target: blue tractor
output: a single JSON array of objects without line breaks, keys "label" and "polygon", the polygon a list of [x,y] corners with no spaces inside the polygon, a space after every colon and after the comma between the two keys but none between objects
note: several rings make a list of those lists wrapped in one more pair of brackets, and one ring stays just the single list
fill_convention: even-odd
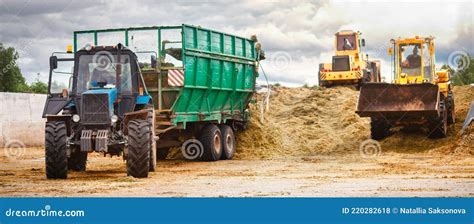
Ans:
[{"label": "blue tractor", "polygon": [[[147,177],[150,171],[154,171],[156,167],[156,142],[154,130],[154,111],[151,97],[146,88],[136,54],[120,44],[113,46],[93,46],[89,45],[75,52],[72,57],[65,57],[57,53],[50,57],[50,74],[48,86],[48,96],[42,116],[47,119],[45,131],[45,145],[46,175],[48,179],[67,179],[68,170],[85,171],[88,152],[99,152],[113,156],[122,156],[126,161],[128,175],[139,178]],[[73,63],[73,70],[68,78],[69,87],[61,86],[56,83],[58,64],[64,62]]]}]

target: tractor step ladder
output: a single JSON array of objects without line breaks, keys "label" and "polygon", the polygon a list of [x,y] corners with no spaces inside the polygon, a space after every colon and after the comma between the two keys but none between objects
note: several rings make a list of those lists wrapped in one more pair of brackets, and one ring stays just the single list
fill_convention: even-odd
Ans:
[{"label": "tractor step ladder", "polygon": [[171,122],[171,112],[173,112],[169,109],[163,109],[161,110],[156,110],[155,113],[155,125],[156,123],[155,130],[156,134],[161,134],[176,128],[176,126],[175,124]]}]

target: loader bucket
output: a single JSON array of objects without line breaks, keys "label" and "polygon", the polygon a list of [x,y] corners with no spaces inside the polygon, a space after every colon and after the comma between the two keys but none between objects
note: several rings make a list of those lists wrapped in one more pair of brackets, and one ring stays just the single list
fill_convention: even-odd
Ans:
[{"label": "loader bucket", "polygon": [[357,113],[362,117],[383,117],[389,119],[396,119],[396,120],[413,118],[418,119],[424,117],[437,117],[439,108],[439,100],[438,86],[430,83],[414,84],[400,84],[378,83],[367,83],[361,87],[356,113]]},{"label": "loader bucket", "polygon": [[469,110],[465,120],[462,128],[461,133],[462,134],[467,127],[474,121],[474,100],[471,104],[470,110]]}]

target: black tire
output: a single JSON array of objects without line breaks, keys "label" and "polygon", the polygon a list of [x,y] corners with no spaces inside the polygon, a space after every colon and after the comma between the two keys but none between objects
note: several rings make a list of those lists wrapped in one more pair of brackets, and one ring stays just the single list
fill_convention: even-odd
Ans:
[{"label": "black tire", "polygon": [[220,125],[219,128],[221,132],[222,140],[222,152],[221,159],[224,160],[228,160],[232,159],[235,153],[236,149],[235,135],[231,127],[227,125]]},{"label": "black tire", "polygon": [[155,114],[154,110],[152,106],[151,105],[148,109],[148,113],[147,120],[150,126],[150,148],[151,146],[150,159],[149,170],[150,172],[154,172],[156,170],[157,160],[157,145],[155,139]]},{"label": "black tire", "polygon": [[452,91],[449,91],[448,94],[447,100],[446,100],[447,118],[447,124],[449,125],[455,123],[455,108],[454,97]]},{"label": "black tire", "polygon": [[373,119],[372,117],[371,122],[371,138],[375,140],[380,140],[385,138],[390,135],[390,123],[383,119]]},{"label": "black tire", "polygon": [[78,150],[73,151],[68,159],[68,168],[69,170],[78,171],[86,171],[86,166],[88,153],[86,152],[81,152],[80,149],[76,149]]},{"label": "black tire", "polygon": [[65,122],[61,121],[46,122],[45,135],[45,157],[46,175],[48,179],[66,179],[68,174],[68,162],[66,140],[67,142],[67,133],[66,126]]},{"label": "black tire", "polygon": [[148,121],[139,119],[135,119],[128,122],[128,144],[127,167],[127,174],[136,178],[143,178],[148,177],[149,172],[150,168],[150,154],[151,150],[150,141],[150,126]]},{"label": "black tire", "polygon": [[327,83],[325,81],[321,80],[321,69],[323,68],[323,64],[319,64],[318,77],[318,85],[321,87],[326,87],[327,85]]},{"label": "black tire", "polygon": [[199,139],[201,142],[203,146],[204,150],[201,160],[206,161],[216,161],[220,159],[222,155],[222,138],[220,129],[215,125],[213,124],[208,124],[201,130],[201,134]]},{"label": "black tire", "polygon": [[443,138],[447,136],[447,117],[448,119],[447,113],[447,109],[444,101],[441,101],[439,106],[440,110],[440,116],[432,119],[430,122],[429,126],[429,133],[428,137],[431,138]]},{"label": "black tire", "polygon": [[159,148],[158,150],[157,148],[156,154],[156,158],[159,160],[165,160],[167,158],[170,148]]}]

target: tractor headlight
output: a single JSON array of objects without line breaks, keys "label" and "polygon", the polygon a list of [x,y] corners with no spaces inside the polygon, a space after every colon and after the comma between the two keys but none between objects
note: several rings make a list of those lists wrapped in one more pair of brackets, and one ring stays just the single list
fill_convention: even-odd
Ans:
[{"label": "tractor headlight", "polygon": [[112,123],[116,123],[118,120],[118,116],[116,115],[112,115],[111,117],[111,121]]},{"label": "tractor headlight", "polygon": [[76,114],[75,113],[72,117],[73,122],[77,123],[78,122],[80,121],[80,116]]}]

